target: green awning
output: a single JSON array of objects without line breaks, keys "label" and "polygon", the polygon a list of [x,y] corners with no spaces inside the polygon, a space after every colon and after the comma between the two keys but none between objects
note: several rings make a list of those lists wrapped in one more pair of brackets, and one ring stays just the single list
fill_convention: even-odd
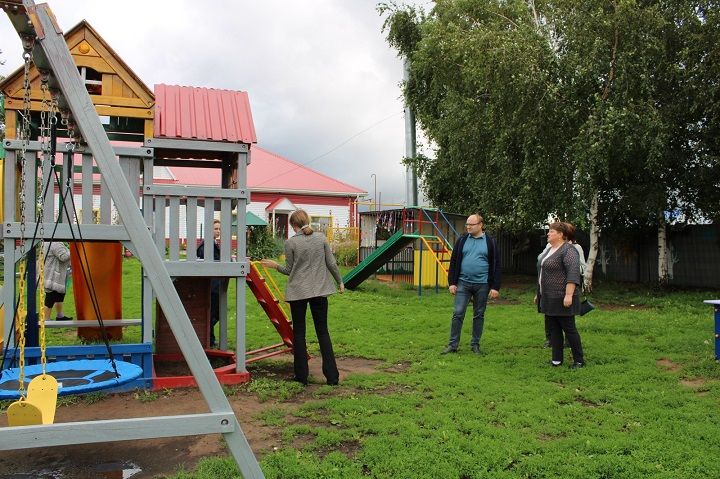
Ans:
[{"label": "green awning", "polygon": [[[266,226],[269,224],[261,218],[249,211],[246,211],[246,226]],[[233,226],[237,226],[237,221],[233,221]]]}]

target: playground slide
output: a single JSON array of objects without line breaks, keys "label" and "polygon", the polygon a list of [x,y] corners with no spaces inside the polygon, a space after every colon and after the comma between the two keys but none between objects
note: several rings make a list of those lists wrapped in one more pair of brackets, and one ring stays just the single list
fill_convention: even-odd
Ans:
[{"label": "playground slide", "polygon": [[401,229],[393,235],[382,245],[343,278],[346,289],[354,289],[391,259],[404,247],[419,237],[418,235],[410,235],[404,234]]},{"label": "playground slide", "polygon": [[246,278],[246,283],[278,332],[286,346],[293,348],[293,333],[292,326],[285,313],[280,306],[278,301],[272,293],[265,280],[261,275],[255,265],[249,262],[250,266],[250,271]]},{"label": "playground slide", "polygon": [[[98,320],[97,313],[93,305],[90,287],[82,270],[86,271],[88,280],[92,281],[97,301],[98,310],[103,319],[122,319],[122,246],[120,242],[84,242],[84,246],[76,242],[70,243],[73,289],[77,320]],[[86,341],[94,341],[102,339],[100,327],[83,327],[78,329],[78,337]],[[122,326],[106,327],[108,339],[117,340],[122,339]]]}]

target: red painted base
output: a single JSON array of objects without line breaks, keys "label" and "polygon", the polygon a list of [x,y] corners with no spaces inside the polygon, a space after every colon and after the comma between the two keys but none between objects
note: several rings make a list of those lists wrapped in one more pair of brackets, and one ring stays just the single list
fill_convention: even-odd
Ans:
[{"label": "red painted base", "polygon": [[[249,382],[251,377],[249,372],[236,372],[236,360],[234,352],[211,349],[204,350],[211,362],[217,362],[221,361],[227,363],[219,367],[213,369],[218,380],[221,384],[228,385],[239,384]],[[194,376],[185,374],[177,374],[165,376],[158,376],[154,366],[152,384],[152,389],[156,391],[158,390],[188,387],[196,387],[197,385]],[[172,365],[182,368],[187,368],[182,354],[155,354],[153,357],[153,364]]]}]

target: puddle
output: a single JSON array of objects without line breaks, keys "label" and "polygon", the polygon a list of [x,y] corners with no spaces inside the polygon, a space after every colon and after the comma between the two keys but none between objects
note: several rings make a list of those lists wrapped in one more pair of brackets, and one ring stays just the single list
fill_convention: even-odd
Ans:
[{"label": "puddle", "polygon": [[108,463],[106,464],[102,464],[95,467],[95,471],[99,474],[97,479],[130,479],[138,474],[143,470],[136,465],[131,463]]},{"label": "puddle", "polygon": [[0,474],[0,479],[69,479],[81,477],[88,477],[87,474],[91,473],[93,478],[102,479],[131,479],[141,473],[142,469],[133,463],[123,462],[114,462],[110,463],[101,464],[85,469],[80,476],[77,467],[69,465],[65,468],[50,470],[46,469],[24,473],[15,473],[8,475],[4,475]]}]

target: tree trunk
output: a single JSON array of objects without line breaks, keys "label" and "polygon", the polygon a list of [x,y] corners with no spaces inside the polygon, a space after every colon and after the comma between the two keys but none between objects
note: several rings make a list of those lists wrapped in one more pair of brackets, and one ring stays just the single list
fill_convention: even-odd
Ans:
[{"label": "tree trunk", "polygon": [[666,285],[668,282],[668,250],[667,245],[666,224],[663,216],[659,217],[658,233],[657,237],[658,245],[658,281],[660,285]]},{"label": "tree trunk", "polygon": [[600,234],[598,226],[598,192],[595,192],[591,201],[590,216],[590,243],[584,278],[583,277],[585,291],[588,293],[592,291],[593,272],[599,247],[599,240]]}]

